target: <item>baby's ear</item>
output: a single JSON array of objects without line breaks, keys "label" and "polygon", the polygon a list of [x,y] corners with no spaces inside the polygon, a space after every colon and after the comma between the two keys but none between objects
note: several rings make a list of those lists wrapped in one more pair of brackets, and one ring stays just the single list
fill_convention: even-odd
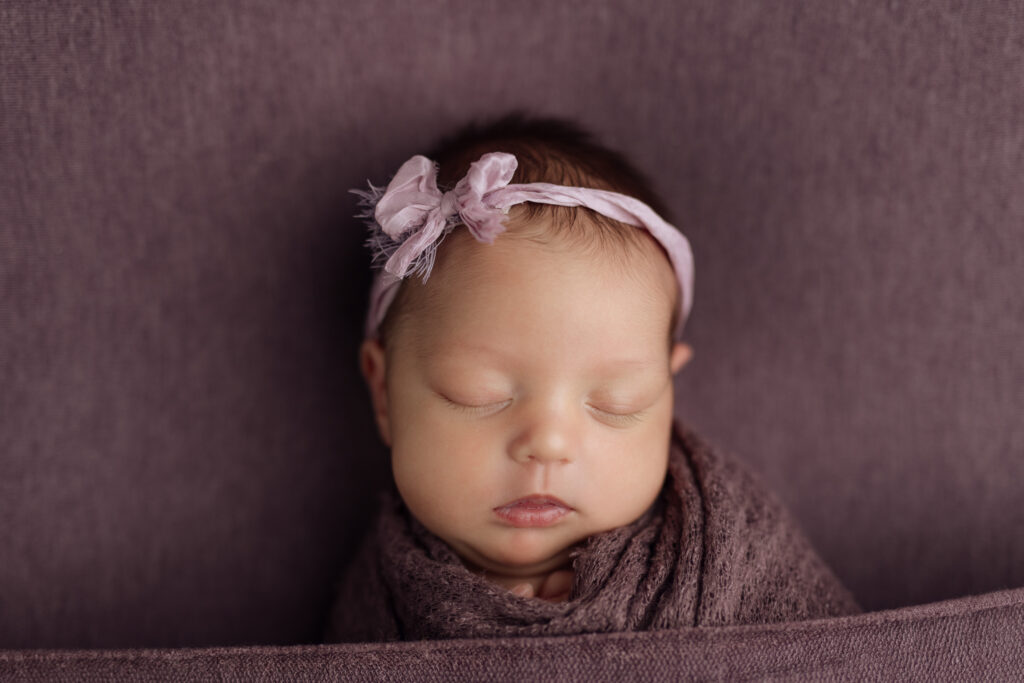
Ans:
[{"label": "baby's ear", "polygon": [[693,351],[692,347],[682,342],[674,344],[670,356],[670,370],[673,375],[679,372],[689,361],[692,357]]},{"label": "baby's ear", "polygon": [[364,340],[360,348],[360,367],[370,392],[375,419],[382,439],[386,445],[391,446],[390,429],[386,380],[386,355],[383,347],[377,339]]}]

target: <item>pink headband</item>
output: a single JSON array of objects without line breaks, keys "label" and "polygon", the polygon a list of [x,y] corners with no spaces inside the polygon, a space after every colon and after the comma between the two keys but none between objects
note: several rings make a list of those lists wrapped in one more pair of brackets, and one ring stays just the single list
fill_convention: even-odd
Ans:
[{"label": "pink headband", "polygon": [[450,192],[438,190],[436,164],[424,156],[414,156],[403,164],[384,190],[370,184],[370,191],[351,190],[361,197],[366,211],[359,216],[370,220],[372,232],[368,244],[374,252],[374,263],[386,259],[383,268],[377,271],[371,290],[365,333],[367,338],[373,338],[403,279],[417,273],[426,281],[433,266],[436,250],[441,241],[456,225],[464,224],[477,241],[490,244],[505,228],[503,220],[511,206],[526,202],[568,206],[583,206],[615,220],[647,230],[664,248],[675,271],[680,287],[679,319],[674,335],[679,338],[692,305],[693,285],[693,258],[689,243],[684,235],[661,218],[645,203],[624,194],[589,188],[563,186],[546,183],[510,184],[518,162],[513,155],[501,152],[484,154]]}]

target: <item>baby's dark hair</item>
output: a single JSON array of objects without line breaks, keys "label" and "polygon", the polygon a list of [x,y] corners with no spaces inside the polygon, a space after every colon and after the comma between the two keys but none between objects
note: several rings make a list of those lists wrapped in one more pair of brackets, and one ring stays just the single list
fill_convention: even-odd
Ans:
[{"label": "baby's dark hair", "polygon": [[[470,123],[444,138],[426,155],[438,164],[438,184],[441,190],[450,190],[468,171],[471,164],[487,152],[503,152],[515,155],[518,165],[511,183],[545,183],[607,190],[631,196],[645,203],[668,222],[672,222],[667,207],[654,190],[650,181],[621,154],[602,145],[587,131],[576,123],[558,118],[534,116],[521,112],[515,112],[490,121]],[[653,240],[646,231],[624,224],[585,207],[566,207],[528,202],[513,208],[517,218],[527,221],[548,218],[549,231],[545,234],[531,234],[529,238],[543,243],[554,237],[567,238],[579,246],[613,251],[624,254],[631,248]],[[404,281],[379,328],[380,339],[384,343],[396,320],[406,307],[409,289]],[[674,331],[678,315],[678,307],[674,307],[670,329]]]},{"label": "baby's dark hair", "polygon": [[[547,182],[554,184],[602,189],[632,196],[644,202],[667,221],[673,222],[664,203],[657,195],[649,180],[621,154],[598,143],[590,133],[574,122],[562,119],[530,116],[522,112],[515,112],[489,122],[469,124],[442,140],[427,156],[439,164],[438,181],[443,189],[449,189],[466,174],[470,165],[484,153],[498,151],[516,155],[519,164],[511,183]],[[571,222],[583,210],[596,219],[604,217],[588,209],[528,203],[526,208],[536,212],[559,208]]]}]

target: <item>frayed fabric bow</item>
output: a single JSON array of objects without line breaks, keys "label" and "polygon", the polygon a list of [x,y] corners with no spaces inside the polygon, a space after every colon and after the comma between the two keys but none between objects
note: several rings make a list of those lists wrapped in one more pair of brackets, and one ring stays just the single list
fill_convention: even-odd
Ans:
[{"label": "frayed fabric bow", "polygon": [[[509,185],[517,166],[515,157],[509,154],[491,153],[472,164],[466,176],[450,191],[442,193],[437,187],[437,170],[435,164],[424,156],[414,156],[402,165],[375,206],[374,217],[381,230],[398,246],[386,261],[383,269],[401,279],[414,271],[428,278],[433,261],[432,252],[454,218],[465,225],[478,241],[492,243],[495,237],[506,229],[502,221],[509,207],[496,204],[493,193]],[[431,258],[423,259],[424,254],[430,254]]]},{"label": "frayed fabric bow", "polygon": [[437,187],[437,168],[433,161],[423,156],[414,156],[404,163],[385,189],[370,185],[369,191],[351,190],[361,197],[365,211],[359,215],[369,221],[371,232],[368,242],[376,263],[385,262],[374,278],[366,324],[366,338],[373,338],[403,279],[417,273],[426,281],[433,266],[437,247],[449,231],[463,223],[477,240],[489,244],[505,229],[504,220],[511,206],[526,202],[566,206],[583,206],[615,220],[647,230],[664,248],[675,271],[680,288],[678,325],[675,332],[678,339],[692,305],[693,289],[693,258],[688,239],[644,203],[627,195],[598,189],[557,185],[548,183],[509,184],[518,165],[514,155],[496,152],[483,155],[451,191],[443,192]]}]

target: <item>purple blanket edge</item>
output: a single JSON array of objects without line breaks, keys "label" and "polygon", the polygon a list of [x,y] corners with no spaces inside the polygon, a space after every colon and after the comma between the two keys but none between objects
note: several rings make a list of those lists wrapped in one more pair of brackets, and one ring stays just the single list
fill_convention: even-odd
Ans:
[{"label": "purple blanket edge", "polygon": [[973,678],[1007,678],[1024,671],[1024,587],[928,604],[856,615],[787,623],[555,637],[480,639],[353,644],[104,650],[34,650],[0,651],[0,677],[30,680],[97,678],[125,680],[178,680],[182,678],[241,677],[251,680],[311,678],[393,680],[438,677],[455,680],[590,678],[594,680],[688,678],[715,679],[762,677],[797,679],[843,676],[872,677],[944,677],[960,674]]}]

